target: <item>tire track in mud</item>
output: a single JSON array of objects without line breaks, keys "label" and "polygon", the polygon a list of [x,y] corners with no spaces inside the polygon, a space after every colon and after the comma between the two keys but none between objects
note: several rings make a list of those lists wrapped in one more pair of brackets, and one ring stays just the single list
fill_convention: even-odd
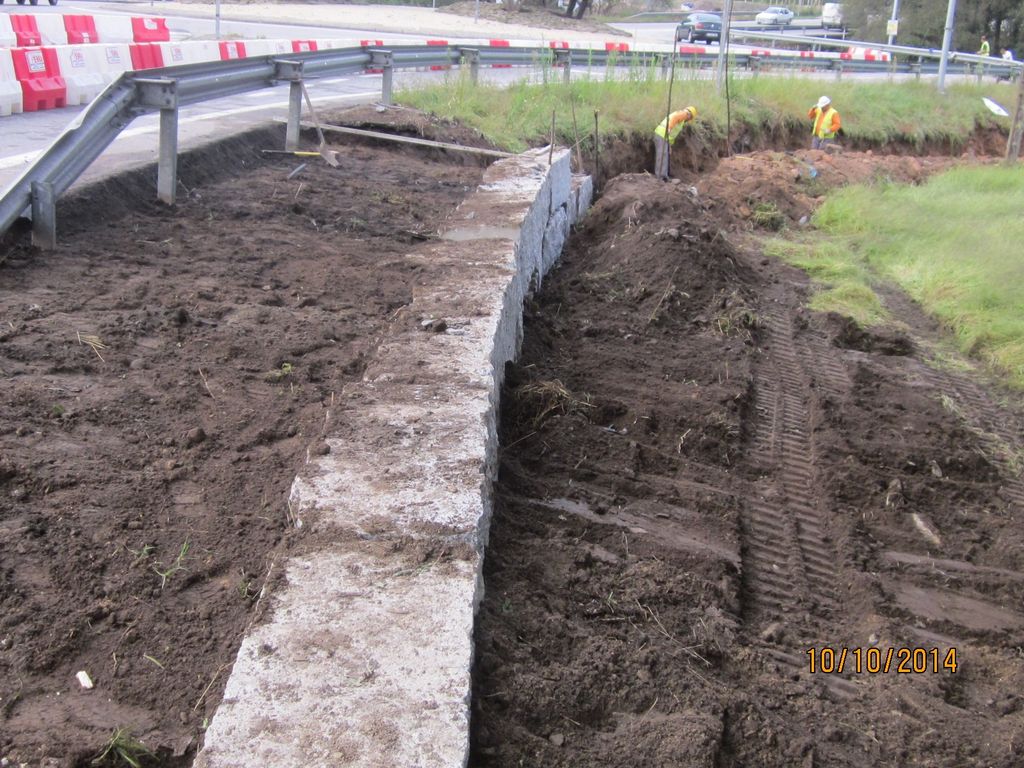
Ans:
[{"label": "tire track in mud", "polygon": [[936,392],[951,393],[944,396],[950,400],[944,402],[946,409],[955,411],[967,427],[976,434],[987,452],[993,457],[1001,468],[1004,481],[1001,494],[1019,511],[1024,511],[1024,481],[1019,463],[1024,457],[1021,442],[1020,433],[1007,424],[1006,414],[978,384],[954,373],[940,370],[926,363],[921,364],[922,377]]},{"label": "tire track in mud", "polygon": [[[764,313],[771,346],[755,374],[755,428],[752,457],[757,464],[776,469],[772,478],[757,484],[745,508],[742,524],[743,620],[753,635],[779,621],[798,635],[793,640],[811,647],[818,638],[814,629],[823,613],[830,613],[836,605],[836,551],[822,534],[826,516],[812,497],[816,474],[809,405],[813,388],[838,397],[851,385],[846,373],[825,339],[812,332],[797,334],[792,318],[780,307],[771,307]],[[806,673],[806,659],[771,645],[763,634],[754,643],[772,660]],[[839,676],[816,676],[835,693],[851,693],[856,686]]]}]

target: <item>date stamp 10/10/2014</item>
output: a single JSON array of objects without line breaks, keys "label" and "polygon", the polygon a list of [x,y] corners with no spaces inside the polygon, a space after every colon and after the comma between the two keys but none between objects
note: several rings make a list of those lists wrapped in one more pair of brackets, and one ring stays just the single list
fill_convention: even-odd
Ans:
[{"label": "date stamp 10/10/2014", "polygon": [[958,667],[957,650],[954,646],[947,649],[915,647],[864,648],[854,647],[825,648],[811,648],[806,651],[809,661],[809,673],[842,674],[847,672],[857,674],[886,674],[892,672],[899,674],[956,673]]}]

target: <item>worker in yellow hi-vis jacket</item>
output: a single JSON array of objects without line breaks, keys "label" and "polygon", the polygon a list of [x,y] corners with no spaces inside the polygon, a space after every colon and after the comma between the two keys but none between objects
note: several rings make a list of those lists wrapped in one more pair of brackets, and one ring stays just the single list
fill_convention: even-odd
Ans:
[{"label": "worker in yellow hi-vis jacket", "polygon": [[835,138],[841,127],[841,121],[838,111],[833,107],[829,96],[822,96],[814,106],[808,111],[808,118],[813,119],[812,138],[812,149],[825,149]]},{"label": "worker in yellow hi-vis jacket", "polygon": [[665,180],[669,179],[669,148],[678,136],[684,124],[696,118],[697,110],[695,106],[689,106],[681,110],[673,112],[657,126],[654,132],[655,152],[655,174],[658,179]]}]

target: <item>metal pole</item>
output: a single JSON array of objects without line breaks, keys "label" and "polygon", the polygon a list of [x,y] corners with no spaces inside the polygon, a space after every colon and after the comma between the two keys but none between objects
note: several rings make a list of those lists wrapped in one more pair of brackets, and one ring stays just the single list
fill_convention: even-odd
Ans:
[{"label": "metal pole", "polygon": [[480,0],[476,0],[475,4],[474,17],[474,23],[477,23],[479,19],[479,14]]},{"label": "metal pole", "polygon": [[53,250],[56,246],[56,219],[54,190],[51,182],[36,181],[31,184],[32,243],[45,250]]},{"label": "metal pole", "polygon": [[951,44],[956,6],[956,0],[949,0],[945,24],[941,57],[939,65],[938,80],[937,88],[940,93],[945,93],[945,78],[949,53]]},{"label": "metal pole", "polygon": [[215,7],[215,38],[219,40],[221,37],[221,5],[220,0],[216,0]]},{"label": "metal pole", "polygon": [[719,49],[717,63],[716,84],[716,89],[720,94],[723,89],[726,72],[726,62],[730,37],[731,17],[733,9],[733,0],[726,0],[724,8],[723,19],[719,43]]},{"label": "metal pole", "polygon": [[302,104],[302,89],[300,80],[292,80],[289,86],[288,113],[285,143],[285,150],[294,151],[299,148],[300,125]]},{"label": "metal pole", "polygon": [[[899,4],[900,0],[893,0],[893,6],[891,20],[893,22],[897,22],[898,18]],[[888,37],[888,45],[894,45],[895,35],[890,34]]]},{"label": "metal pole", "polygon": [[1008,140],[1005,163],[1010,164],[1016,163],[1019,157],[1022,140],[1022,134],[1024,134],[1024,72],[1018,79],[1018,88],[1017,101]]},{"label": "metal pole", "polygon": [[168,205],[174,205],[176,198],[178,141],[178,107],[160,109],[159,152],[157,188],[158,199]]},{"label": "metal pole", "polygon": [[382,77],[382,103],[385,105],[392,105],[393,83],[393,77],[394,67],[393,63],[389,61],[383,68]]}]

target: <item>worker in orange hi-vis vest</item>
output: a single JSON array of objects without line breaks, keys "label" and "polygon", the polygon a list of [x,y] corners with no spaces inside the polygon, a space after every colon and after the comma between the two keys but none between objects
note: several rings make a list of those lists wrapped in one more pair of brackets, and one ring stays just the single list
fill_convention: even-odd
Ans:
[{"label": "worker in orange hi-vis vest", "polygon": [[657,126],[654,132],[655,154],[655,176],[662,180],[669,180],[669,146],[673,144],[684,124],[696,118],[697,110],[695,106],[689,106],[681,110],[673,112]]},{"label": "worker in orange hi-vis vest", "polygon": [[808,117],[813,120],[812,141],[812,149],[825,149],[835,138],[841,127],[840,115],[832,105],[831,100],[828,96],[821,96],[816,104],[808,111]]}]

